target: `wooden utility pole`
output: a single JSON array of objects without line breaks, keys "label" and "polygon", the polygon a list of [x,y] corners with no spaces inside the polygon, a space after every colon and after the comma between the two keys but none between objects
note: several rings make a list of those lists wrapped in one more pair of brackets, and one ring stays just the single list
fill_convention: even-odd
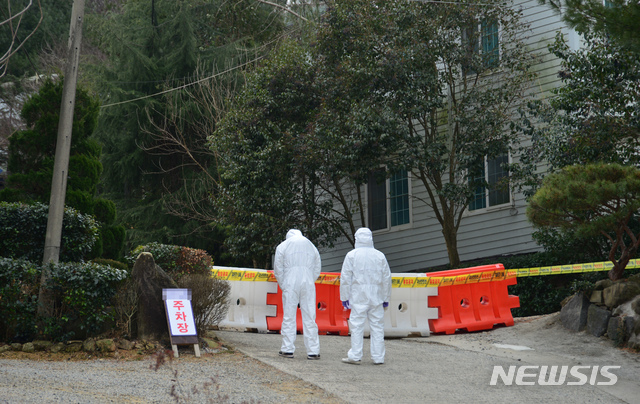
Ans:
[{"label": "wooden utility pole", "polygon": [[82,35],[82,24],[84,17],[85,0],[74,0],[72,10],[67,55],[64,74],[64,82],[58,129],[53,175],[43,260],[43,268],[41,279],[38,314],[47,314],[51,309],[51,298],[44,287],[50,276],[48,264],[52,262],[57,263],[59,258],[66,191],[72,133],[78,66]]}]

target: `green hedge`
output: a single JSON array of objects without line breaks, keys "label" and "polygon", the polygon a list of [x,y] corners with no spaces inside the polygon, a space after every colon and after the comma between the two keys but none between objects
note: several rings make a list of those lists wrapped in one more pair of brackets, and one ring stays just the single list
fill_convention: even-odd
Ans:
[{"label": "green hedge", "polygon": [[0,257],[0,340],[8,342],[29,340],[34,335],[36,330],[35,317],[37,309],[38,290],[40,277],[40,265],[24,260],[14,260]]},{"label": "green hedge", "polygon": [[[48,206],[41,203],[30,205],[22,203],[0,202],[0,257],[23,259],[40,263],[43,257],[48,215]],[[64,213],[61,246],[59,259],[63,262],[80,261],[84,260],[90,253],[95,243],[98,233],[98,224],[92,216],[78,213],[75,209],[66,207]]]},{"label": "green hedge", "polygon": [[93,335],[102,331],[106,324],[113,320],[113,314],[109,307],[119,284],[127,277],[127,271],[93,263],[67,263],[49,264],[50,278],[46,288],[52,292],[54,299],[53,316],[39,320],[36,316],[42,266],[29,261],[0,258],[0,337],[6,342],[31,340],[37,338],[56,340],[65,340]]}]

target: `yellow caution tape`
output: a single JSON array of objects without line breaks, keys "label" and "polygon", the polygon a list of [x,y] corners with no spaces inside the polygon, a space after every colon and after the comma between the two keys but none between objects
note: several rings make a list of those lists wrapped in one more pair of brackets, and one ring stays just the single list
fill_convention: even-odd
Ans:
[{"label": "yellow caution tape", "polygon": [[[440,287],[496,281],[500,281],[515,277],[524,277],[580,273],[610,270],[614,265],[609,261],[590,263],[541,267],[501,270],[493,270],[461,275],[447,276],[414,276],[392,277],[392,288],[409,288]],[[212,267],[212,276],[220,279],[234,281],[259,281],[276,282],[273,272],[228,268]],[[340,285],[340,273],[322,273],[314,283],[319,284]],[[631,259],[626,268],[632,269],[640,267],[640,259]]]},{"label": "yellow caution tape", "polygon": [[[517,277],[542,276],[545,275],[568,274],[572,274],[602,271],[608,271],[613,267],[613,263],[609,261],[603,261],[605,262],[600,262],[577,264],[553,266],[530,268],[515,269]],[[637,268],[640,263],[640,259],[631,259],[626,267],[630,269]]]}]

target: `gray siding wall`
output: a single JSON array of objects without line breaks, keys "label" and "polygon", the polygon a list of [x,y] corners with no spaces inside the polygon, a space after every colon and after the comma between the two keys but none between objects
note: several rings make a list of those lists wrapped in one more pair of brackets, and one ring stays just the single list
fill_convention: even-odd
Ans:
[{"label": "gray siding wall", "polygon": [[[497,257],[494,262],[500,262],[499,256],[535,252],[541,249],[531,238],[533,229],[526,219],[526,202],[523,195],[515,193],[512,197],[512,204],[466,213],[462,221],[458,234],[458,249],[462,261],[493,257]],[[445,265],[449,262],[446,247],[440,225],[429,207],[419,200],[428,197],[420,181],[413,179],[412,184],[412,224],[399,230],[394,229],[374,232],[374,245],[387,256],[392,272],[428,271],[432,268]],[[553,42],[557,32],[561,31],[570,42],[576,43],[576,37],[562,23],[559,16],[547,6],[539,5],[537,0],[516,2],[515,6],[523,11],[524,19],[530,26],[528,30],[523,30],[522,35],[526,38],[532,52],[536,52],[542,56],[540,63],[536,67],[539,77],[530,90],[539,97],[549,97],[549,90],[559,85],[557,75],[559,62],[547,49],[547,45]],[[324,272],[340,271],[344,257],[352,246],[345,240],[339,240],[334,248],[321,251]]]}]

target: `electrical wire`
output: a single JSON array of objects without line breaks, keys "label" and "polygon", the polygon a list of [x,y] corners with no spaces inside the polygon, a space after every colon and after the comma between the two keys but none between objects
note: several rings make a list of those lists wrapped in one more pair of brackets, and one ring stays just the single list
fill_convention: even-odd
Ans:
[{"label": "electrical wire", "polygon": [[162,91],[157,93],[151,94],[133,99],[118,102],[109,104],[102,105],[101,108],[105,108],[109,107],[123,104],[138,101],[144,99],[149,98],[179,90],[189,87],[202,82],[231,72],[235,70],[246,66],[256,62],[264,58],[266,56],[261,56],[250,61],[232,68],[228,69],[224,71],[198,80],[178,87]]}]

